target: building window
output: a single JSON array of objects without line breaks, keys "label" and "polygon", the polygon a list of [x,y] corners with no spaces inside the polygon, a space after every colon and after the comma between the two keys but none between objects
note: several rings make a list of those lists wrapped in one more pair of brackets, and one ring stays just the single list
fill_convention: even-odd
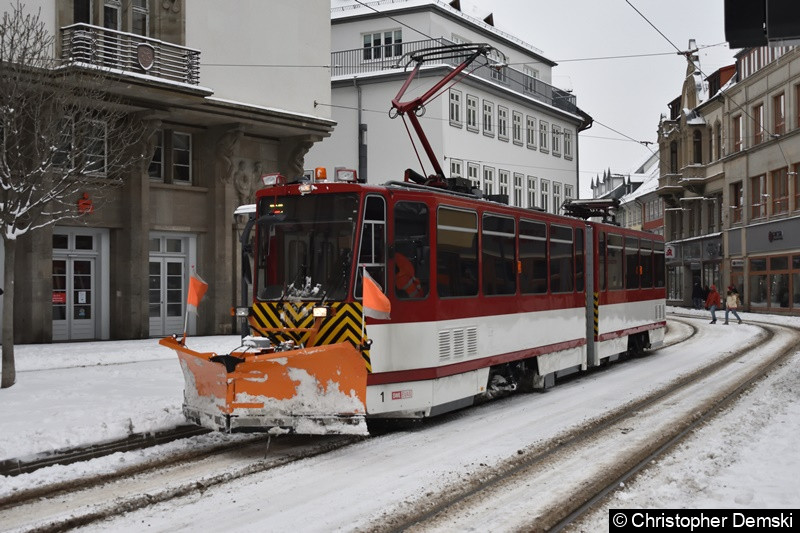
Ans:
[{"label": "building window", "polygon": [[756,219],[766,217],[766,201],[767,197],[766,184],[766,175],[760,175],[750,179],[751,203],[751,219]]},{"label": "building window", "polygon": [[92,0],[74,0],[73,7],[73,22],[76,23],[93,24],[92,4]]},{"label": "building window", "polygon": [[524,175],[520,173],[514,173],[514,186],[513,205],[519,207],[523,207],[523,185]]},{"label": "building window", "polygon": [[484,135],[490,136],[494,137],[494,103],[484,100],[483,103],[483,131]]},{"label": "building window", "polygon": [[132,23],[131,31],[135,34],[145,36],[149,36],[149,15],[148,0],[133,0],[132,5]]},{"label": "building window", "polygon": [[107,123],[100,121],[89,121],[89,131],[86,132],[85,143],[86,172],[97,175],[105,176],[107,171]]},{"label": "building window", "polygon": [[540,185],[540,206],[543,211],[549,212],[549,180],[542,179]]},{"label": "building window", "polygon": [[462,171],[462,167],[463,163],[462,160],[456,159],[450,159],[450,178],[460,178],[463,176]]},{"label": "building window", "polygon": [[784,167],[771,173],[772,189],[771,193],[772,203],[772,214],[786,213],[789,209],[788,172],[788,168]]},{"label": "building window", "polygon": [[494,168],[485,166],[483,170],[483,193],[487,196],[494,194]]},{"label": "building window", "polygon": [[535,117],[528,115],[526,118],[526,141],[527,147],[532,149],[536,149],[536,135],[537,137],[536,121]]},{"label": "building window", "polygon": [[479,131],[478,120],[478,97],[468,94],[466,98],[466,125],[468,130],[475,132]]},{"label": "building window", "polygon": [[509,193],[509,172],[506,170],[499,170],[498,174],[499,186],[499,194],[508,197]]},{"label": "building window", "polygon": [[740,223],[742,220],[743,214],[742,210],[743,206],[743,186],[742,182],[737,182],[730,185],[730,198],[729,200],[731,212],[731,224]]},{"label": "building window", "polygon": [[553,182],[552,186],[553,188],[552,194],[553,196],[553,212],[558,214],[561,208],[561,183]]},{"label": "building window", "polygon": [[121,9],[120,0],[105,0],[103,10],[103,27],[114,30],[121,30]]},{"label": "building window", "polygon": [[540,119],[539,124],[539,139],[540,151],[546,152],[548,151],[548,147],[549,123]]},{"label": "building window", "polygon": [[785,98],[784,93],[782,93],[773,97],[773,110],[774,132],[777,135],[781,135],[785,133]]},{"label": "building window", "polygon": [[743,148],[743,121],[741,115],[736,115],[738,116],[733,117],[733,122],[732,126],[733,132],[733,153],[740,152]]},{"label": "building window", "polygon": [[508,109],[502,106],[498,106],[497,123],[498,126],[497,131],[499,140],[508,141],[509,138],[508,133]]},{"label": "building window", "polygon": [[461,104],[462,92],[450,88],[449,97],[449,116],[450,124],[457,127],[462,127],[461,108]]},{"label": "building window", "polygon": [[573,186],[571,185],[565,184],[564,187],[564,199],[566,203],[574,198],[574,193]]},{"label": "building window", "polygon": [[674,174],[678,173],[679,164],[678,161],[678,146],[676,141],[672,141],[670,144],[670,173]]},{"label": "building window", "polygon": [[563,129],[564,143],[564,158],[570,160],[573,158],[572,141],[572,131],[568,129]]},{"label": "building window", "polygon": [[753,116],[754,144],[759,144],[765,140],[764,135],[764,109],[762,103],[753,108],[752,116]]},{"label": "building window", "polygon": [[[800,163],[796,163],[793,168],[794,194],[794,210],[800,210]],[[798,288],[800,289],[800,285]]]},{"label": "building window", "polygon": [[468,176],[467,176],[470,182],[473,189],[479,190],[481,189],[479,171],[479,166],[474,163],[468,163],[467,166]]},{"label": "building window", "polygon": [[169,130],[157,133],[157,145],[147,171],[151,180],[169,183],[192,184],[192,134]]},{"label": "building window", "polygon": [[715,127],[715,133],[716,155],[716,160],[721,159],[722,155],[722,136],[721,125],[717,124]]},{"label": "building window", "polygon": [[552,154],[555,156],[561,156],[561,127],[554,124],[552,127]]},{"label": "building window", "polygon": [[700,130],[695,130],[693,133],[693,156],[694,154],[693,163],[696,164],[702,164],[702,135]]},{"label": "building window", "polygon": [[376,60],[384,58],[400,57],[403,53],[402,48],[402,30],[391,30],[389,31],[363,34],[363,60]]},{"label": "building window", "polygon": [[522,145],[522,114],[516,111],[512,113],[512,135],[513,143],[518,145]]},{"label": "building window", "polygon": [[795,104],[796,114],[795,118],[796,122],[795,123],[795,128],[800,128],[800,85],[795,85]]},{"label": "building window", "polygon": [[163,141],[164,135],[163,131],[158,131],[154,134],[156,138],[154,153],[148,168],[148,174],[151,180],[164,181],[163,149],[164,143]]},{"label": "building window", "polygon": [[527,188],[528,208],[536,208],[536,184],[537,178],[534,176],[527,176]]},{"label": "building window", "polygon": [[531,93],[537,93],[536,89],[537,79],[539,79],[540,75],[538,70],[528,66],[523,66],[523,83],[524,91]]},{"label": "building window", "polygon": [[492,48],[488,55],[490,76],[494,81],[505,82],[506,78],[506,72],[508,60],[505,55]]}]

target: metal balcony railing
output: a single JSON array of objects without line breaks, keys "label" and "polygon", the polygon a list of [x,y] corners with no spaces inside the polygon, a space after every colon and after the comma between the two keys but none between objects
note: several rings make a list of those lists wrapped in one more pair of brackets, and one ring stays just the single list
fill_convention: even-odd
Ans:
[{"label": "metal balcony railing", "polygon": [[81,23],[68,26],[61,29],[61,59],[66,62],[84,63],[123,71],[151,76],[177,82],[198,85],[199,79],[200,51],[130,33],[121,32]]},{"label": "metal balcony railing", "polygon": [[[369,47],[333,52],[331,53],[332,77],[343,77],[389,70],[402,71],[405,65],[398,65],[398,62],[404,54],[431,47],[454,45],[450,40],[438,39],[407,42],[375,47]],[[574,95],[550,85],[538,79],[507,66],[481,66],[477,68],[468,68],[472,76],[505,86],[509,89],[573,114],[577,113],[576,99]],[[460,63],[459,58],[444,58],[438,63],[454,67]]]}]

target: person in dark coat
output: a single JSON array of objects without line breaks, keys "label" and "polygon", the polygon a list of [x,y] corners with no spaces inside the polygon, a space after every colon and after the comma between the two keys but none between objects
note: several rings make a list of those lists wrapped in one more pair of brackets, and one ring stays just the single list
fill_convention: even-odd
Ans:
[{"label": "person in dark coat", "polygon": [[720,296],[717,290],[715,285],[711,285],[708,297],[705,304],[707,309],[711,310],[711,315],[712,319],[711,324],[716,324],[716,316],[715,312],[721,305],[721,301]]},{"label": "person in dark coat", "polygon": [[703,296],[703,291],[699,282],[696,282],[693,287],[692,294],[692,303],[694,309],[701,309],[704,301]]}]

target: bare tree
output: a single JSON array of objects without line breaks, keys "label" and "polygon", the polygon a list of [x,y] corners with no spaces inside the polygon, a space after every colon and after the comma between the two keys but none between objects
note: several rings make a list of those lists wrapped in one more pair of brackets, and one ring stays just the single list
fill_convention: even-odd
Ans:
[{"label": "bare tree", "polygon": [[122,185],[122,176],[141,162],[143,125],[130,108],[108,91],[114,82],[114,75],[107,69],[86,64],[55,61],[54,37],[49,34],[39,14],[26,14],[24,6],[17,1],[3,14],[0,29],[0,230],[4,243],[5,259],[2,337],[2,378],[0,388],[10,387],[16,380],[14,357],[14,287],[16,242],[19,237],[67,219],[73,219],[85,215],[78,203],[85,193],[91,193],[93,208],[98,208],[111,190]]}]

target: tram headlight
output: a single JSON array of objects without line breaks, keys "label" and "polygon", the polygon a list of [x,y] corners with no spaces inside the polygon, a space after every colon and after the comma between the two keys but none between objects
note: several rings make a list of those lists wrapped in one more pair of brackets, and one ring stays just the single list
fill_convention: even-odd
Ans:
[{"label": "tram headlight", "polygon": [[314,307],[313,310],[313,314],[314,318],[326,318],[328,315],[328,308],[326,307]]},{"label": "tram headlight", "polygon": [[248,307],[235,307],[234,310],[234,316],[240,318],[245,318],[249,317],[250,313],[250,308]]}]

